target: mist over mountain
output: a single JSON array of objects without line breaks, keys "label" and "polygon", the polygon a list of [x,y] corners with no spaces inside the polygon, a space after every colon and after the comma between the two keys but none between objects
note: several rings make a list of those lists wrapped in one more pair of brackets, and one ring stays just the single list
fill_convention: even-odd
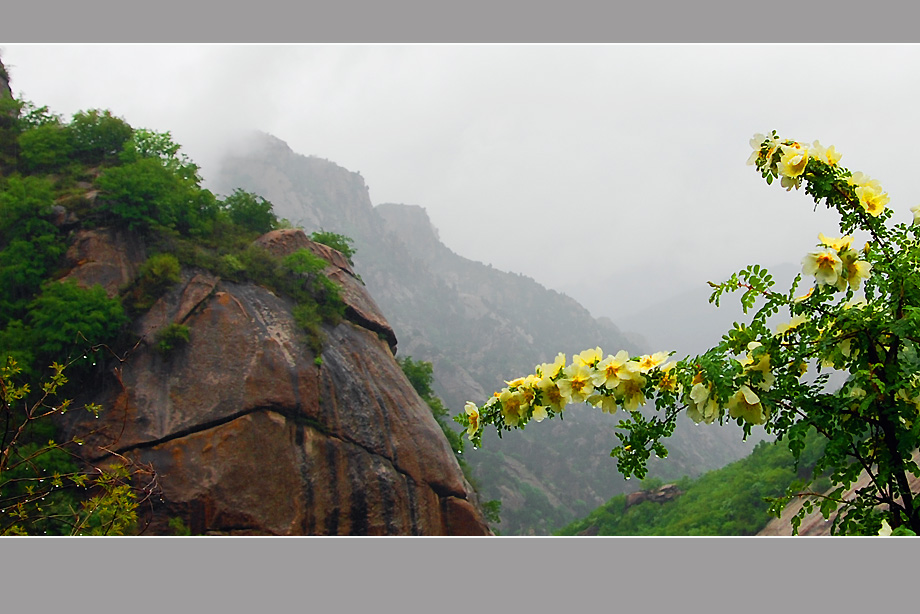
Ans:
[{"label": "mist over mountain", "polygon": [[[266,134],[254,134],[251,141],[226,157],[212,188],[225,194],[237,187],[257,193],[274,203],[275,213],[310,232],[320,229],[350,236],[356,248],[355,268],[396,333],[398,354],[433,363],[435,391],[455,414],[468,399],[480,403],[509,379],[532,372],[535,364],[553,359],[559,351],[568,355],[599,345],[607,354],[624,348],[634,354],[650,351],[642,337],[646,333],[626,334],[610,318],[596,318],[570,296],[545,288],[527,276],[504,272],[454,253],[442,243],[423,206],[389,203],[372,206],[369,190],[361,176],[324,159],[295,153],[282,141]],[[545,534],[600,505],[614,495],[639,488],[619,475],[609,453],[617,441],[613,420],[588,407],[571,406],[562,421],[540,424],[502,439],[488,433],[482,449],[465,451],[483,499],[502,500],[502,522],[498,529],[504,534]],[[740,429],[698,426],[684,419],[669,443],[670,458],[651,463],[651,473],[666,479],[695,475],[746,455],[755,442],[742,442]]]},{"label": "mist over mountain", "polygon": [[[708,301],[713,290],[706,282],[711,281],[717,284],[730,276],[725,274],[724,278],[702,279],[690,289],[679,292],[668,298],[646,305],[643,309],[618,317],[618,323],[627,330],[639,331],[655,351],[666,350],[675,350],[678,357],[698,355],[713,347],[735,322],[748,322],[754,312],[744,313],[740,301],[740,292],[723,295],[718,307]],[[783,263],[768,268],[776,281],[776,290],[786,293],[793,278],[801,271],[801,267],[788,263]],[[772,319],[778,322],[788,318],[788,314],[778,314]],[[739,262],[736,269],[741,269],[749,263]]]}]

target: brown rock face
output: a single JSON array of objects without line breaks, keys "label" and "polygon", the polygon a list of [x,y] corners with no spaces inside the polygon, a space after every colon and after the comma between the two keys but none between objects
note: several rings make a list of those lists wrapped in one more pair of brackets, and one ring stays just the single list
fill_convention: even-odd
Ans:
[{"label": "brown rock face", "polygon": [[134,236],[126,232],[110,229],[82,229],[76,231],[66,254],[67,259],[72,269],[65,279],[73,279],[82,286],[89,287],[97,284],[102,286],[110,297],[117,296],[121,287],[130,282],[137,274],[139,268],[146,258],[143,248]]},{"label": "brown rock face", "polygon": [[657,488],[630,493],[626,497],[624,511],[635,505],[639,504],[646,501],[651,501],[660,504],[675,499],[684,493],[675,484],[667,484]]},{"label": "brown rock face", "polygon": [[[334,252],[329,270],[342,285],[349,310],[343,323],[323,328],[326,338],[320,356],[315,356],[291,316],[292,302],[258,285],[230,283],[202,271],[183,271],[183,280],[134,323],[134,331],[144,339],[115,371],[107,386],[91,399],[107,408],[97,421],[71,424],[72,428],[96,427],[85,448],[88,456],[105,457],[104,448],[155,467],[163,496],[146,512],[147,534],[170,534],[169,518],[180,517],[195,534],[321,535],[490,535],[471,489],[427,405],[416,394],[393,357],[394,334],[341,255]],[[328,249],[309,242],[301,231],[279,231],[259,241],[277,254],[304,247],[323,252]],[[157,333],[172,322],[188,326],[189,342],[165,356],[156,349]]]}]

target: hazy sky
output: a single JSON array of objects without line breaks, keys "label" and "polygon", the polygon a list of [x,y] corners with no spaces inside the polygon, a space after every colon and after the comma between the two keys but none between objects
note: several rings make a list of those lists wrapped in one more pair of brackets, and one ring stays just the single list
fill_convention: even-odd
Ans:
[{"label": "hazy sky", "polygon": [[396,202],[425,206],[444,243],[461,255],[528,276],[578,299],[596,315],[625,316],[660,298],[726,276],[750,263],[796,263],[816,244],[818,232],[837,234],[835,219],[822,208],[815,213],[807,195],[767,185],[746,162],[751,134],[777,129],[781,136],[838,147],[843,165],[879,178],[900,221],[912,219],[908,209],[920,201],[913,144],[920,142],[920,47],[909,45],[771,45],[450,46],[26,45],[0,45],[0,55],[11,74],[13,92],[66,117],[81,109],[108,108],[134,126],[171,132],[207,175],[219,153],[239,130],[259,129],[279,137],[298,153],[323,157],[364,175],[373,203]]}]

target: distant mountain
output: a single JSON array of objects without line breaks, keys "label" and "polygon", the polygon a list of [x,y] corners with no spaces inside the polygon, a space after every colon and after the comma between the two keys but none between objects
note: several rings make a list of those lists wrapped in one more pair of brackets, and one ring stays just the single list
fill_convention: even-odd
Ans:
[{"label": "distant mountain", "polygon": [[[276,214],[312,232],[319,229],[345,234],[356,242],[355,268],[396,333],[399,354],[434,364],[435,391],[455,414],[467,399],[481,402],[509,378],[531,372],[535,364],[552,359],[560,351],[570,354],[598,345],[608,353],[626,349],[634,354],[649,351],[640,337],[624,334],[609,318],[596,319],[572,298],[545,288],[526,276],[503,272],[455,254],[441,242],[423,207],[387,203],[374,207],[362,177],[325,159],[297,154],[277,138],[258,133],[247,146],[226,157],[212,189],[224,195],[239,187],[259,194],[274,204]],[[501,440],[489,434],[482,450],[467,449],[467,458],[483,499],[502,500],[502,522],[497,528],[502,534],[546,534],[607,501],[611,496],[639,488],[618,475],[609,451],[616,442],[612,419],[586,407],[570,407],[563,421],[539,424]],[[652,473],[667,479],[696,475],[746,455],[754,444],[741,442],[740,429],[697,426],[688,421],[680,424],[671,442],[669,459],[652,464]]]},{"label": "distant mountain", "polygon": [[[678,356],[697,355],[714,346],[732,326],[733,322],[749,322],[754,312],[744,313],[739,300],[741,293],[724,294],[718,307],[708,302],[713,289],[702,279],[697,287],[644,307],[639,311],[619,318],[619,323],[624,329],[637,332],[656,350],[677,350]],[[768,267],[776,282],[776,288],[783,292],[787,291],[792,280],[802,268],[789,263]],[[778,322],[789,318],[784,313],[772,318]],[[724,279],[711,279],[717,284]],[[738,269],[743,268],[746,263],[740,263]],[[799,285],[803,290],[809,286]]]}]

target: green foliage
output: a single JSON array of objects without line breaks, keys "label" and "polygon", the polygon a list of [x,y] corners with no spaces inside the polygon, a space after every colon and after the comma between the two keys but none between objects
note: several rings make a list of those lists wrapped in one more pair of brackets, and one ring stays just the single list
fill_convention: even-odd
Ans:
[{"label": "green foliage", "polygon": [[[590,529],[591,534],[606,536],[628,535],[653,536],[756,535],[771,520],[770,501],[784,496],[790,488],[798,489],[803,478],[811,473],[813,466],[796,460],[786,443],[761,441],[749,456],[719,469],[708,472],[694,480],[684,478],[676,483],[682,495],[664,503],[648,501],[626,508],[626,495],[618,495],[580,520],[571,523],[557,531],[555,535],[576,535]],[[813,431],[806,440],[807,456],[815,459],[820,455],[823,442]],[[643,491],[661,487],[664,482],[657,478],[647,479],[643,482]]]},{"label": "green foliage", "polygon": [[72,136],[73,152],[81,161],[87,164],[96,164],[106,161],[114,160],[125,144],[132,136],[133,128],[122,119],[113,116],[110,111],[94,109],[75,113],[69,127]]},{"label": "green foliage", "polygon": [[281,264],[288,273],[295,276],[308,276],[315,275],[323,271],[328,264],[327,262],[307,249],[302,248],[284,257]]},{"label": "green foliage", "polygon": [[200,182],[199,167],[190,160],[181,150],[181,146],[173,141],[169,131],[161,133],[141,128],[134,130],[129,141],[125,143],[118,158],[124,163],[130,163],[142,158],[156,159],[167,169],[184,180],[196,184]]},{"label": "green foliage", "polygon": [[415,361],[411,356],[407,356],[398,360],[403,372],[418,394],[424,399],[429,398],[433,396],[433,391],[431,387],[433,380],[433,367],[432,363],[424,361]]},{"label": "green foliage", "polygon": [[142,158],[124,165],[105,169],[96,180],[96,184],[103,193],[101,210],[106,219],[133,230],[145,232],[157,227],[173,228],[183,234],[205,232],[208,223],[212,222],[217,212],[216,201],[211,193],[177,175],[156,158]]},{"label": "green foliage", "polygon": [[188,327],[178,323],[171,323],[158,332],[156,339],[156,347],[159,352],[165,356],[171,355],[174,350],[188,343],[190,336]]},{"label": "green foliage", "polygon": [[13,177],[9,178],[4,189],[0,193],[0,287],[5,288],[0,300],[0,328],[13,317],[21,317],[26,305],[37,293],[43,280],[47,277],[65,251],[66,246],[61,240],[58,229],[47,220],[54,200],[51,182],[39,177]]},{"label": "green foliage", "polygon": [[313,302],[303,302],[295,305],[292,310],[292,315],[294,320],[297,325],[308,334],[308,338],[311,349],[318,355],[321,350],[325,337],[320,327],[322,320],[322,316],[318,313],[317,305]]},{"label": "green foliage", "polygon": [[352,259],[357,250],[353,246],[354,241],[350,238],[344,235],[328,231],[321,230],[311,233],[310,238],[312,241],[326,245],[342,253],[350,264],[354,264]]},{"label": "green foliage", "polygon": [[38,127],[50,125],[60,126],[64,125],[63,118],[58,114],[52,113],[47,106],[37,106],[31,101],[24,100],[15,102],[20,111],[18,115],[17,122],[19,128],[23,133],[27,131]]},{"label": "green foliage", "polygon": [[233,193],[222,201],[221,209],[226,212],[233,223],[260,234],[267,233],[276,227],[277,219],[273,212],[272,203],[257,195],[237,188]]},{"label": "green foliage", "polygon": [[73,371],[96,364],[96,358],[90,353],[83,353],[85,347],[111,342],[128,319],[118,299],[110,299],[102,287],[83,288],[73,281],[58,282],[47,282],[43,285],[41,294],[29,305],[28,324],[35,341],[33,345],[37,358],[46,365],[54,361],[70,363]]},{"label": "green foliage", "polygon": [[0,174],[8,174],[18,165],[19,139],[18,120],[21,109],[21,103],[11,98],[0,96]]},{"label": "green foliage", "polygon": [[[138,467],[119,464],[82,468],[74,449],[83,443],[77,437],[62,443],[49,436],[53,431],[52,419],[74,409],[70,400],[58,398],[59,391],[67,382],[62,365],[54,363],[49,376],[44,380],[24,383],[18,381],[23,371],[16,362],[7,357],[0,365],[0,424],[4,425],[0,442],[0,535],[123,535],[133,531],[137,520],[138,490],[129,482],[146,471]],[[100,407],[89,405],[81,408],[98,415]]]},{"label": "green foliage", "polygon": [[171,517],[168,521],[168,526],[176,536],[191,536],[191,529],[189,528],[181,517]]},{"label": "green foliage", "polygon": [[74,149],[72,135],[69,127],[60,124],[46,123],[35,127],[19,135],[19,165],[22,171],[27,173],[50,172],[64,168],[71,163]]},{"label": "green foliage", "polygon": [[327,278],[323,272],[328,265],[326,261],[306,249],[300,249],[282,258],[280,266],[283,275],[278,281],[283,290],[297,301],[302,313],[306,311],[308,304],[320,320],[336,324],[344,315],[345,305],[338,285]]},{"label": "green foliage", "polygon": [[132,299],[131,306],[135,309],[142,311],[149,309],[160,296],[170,287],[180,281],[180,265],[178,259],[172,253],[159,253],[150,256],[141,268],[133,289],[130,295]]},{"label": "green foliage", "polygon": [[496,524],[501,524],[501,511],[502,505],[500,500],[490,500],[482,503],[481,506],[486,519],[489,523]]}]

